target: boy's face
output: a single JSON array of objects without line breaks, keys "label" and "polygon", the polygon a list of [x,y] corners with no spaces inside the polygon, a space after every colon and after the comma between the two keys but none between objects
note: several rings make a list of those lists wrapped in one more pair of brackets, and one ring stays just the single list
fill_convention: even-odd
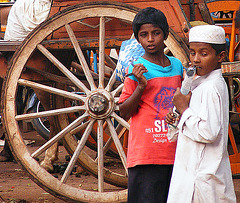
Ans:
[{"label": "boy's face", "polygon": [[190,45],[190,60],[192,64],[193,65],[197,66],[197,75],[202,76],[208,74],[214,70],[219,68],[219,62],[222,62],[223,58],[222,58],[221,54],[216,55],[216,51],[213,49],[211,45],[207,43],[197,42],[191,42]]},{"label": "boy's face", "polygon": [[146,53],[154,54],[164,49],[164,34],[162,30],[158,26],[151,24],[143,24],[140,29],[138,33],[138,40],[142,46],[145,50]]}]

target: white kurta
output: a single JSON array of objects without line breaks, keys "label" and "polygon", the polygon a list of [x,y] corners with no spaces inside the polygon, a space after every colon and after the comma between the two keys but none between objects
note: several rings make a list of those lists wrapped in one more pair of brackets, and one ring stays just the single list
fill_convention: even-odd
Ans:
[{"label": "white kurta", "polygon": [[229,100],[227,86],[225,82],[220,69],[212,71],[209,75],[196,78],[193,82],[192,87],[192,95],[188,109],[183,114],[178,125],[178,134],[172,130],[169,134],[169,139],[174,139],[178,135],[176,154],[173,172],[169,192],[168,203],[189,203],[193,202],[206,203],[232,203],[236,202],[228,153],[227,151],[229,112]]},{"label": "white kurta", "polygon": [[4,40],[19,41],[23,41],[28,34],[38,25],[42,22],[48,17],[51,6],[51,0],[17,0],[12,7],[10,11],[8,16],[7,25],[4,37]]}]

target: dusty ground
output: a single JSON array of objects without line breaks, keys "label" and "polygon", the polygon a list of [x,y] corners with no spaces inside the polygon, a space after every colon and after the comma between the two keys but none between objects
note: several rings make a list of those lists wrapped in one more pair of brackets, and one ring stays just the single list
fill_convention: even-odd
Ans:
[{"label": "dusty ground", "polygon": [[0,202],[13,202],[11,203],[18,202],[53,202],[57,203],[65,202],[53,196],[46,192],[33,182],[17,163],[10,162],[6,162],[4,163],[0,163]]},{"label": "dusty ground", "polygon": [[[32,202],[41,203],[45,203],[49,202],[54,203],[61,203],[66,202],[57,198],[45,191],[29,178],[28,174],[24,171],[20,165],[15,162],[0,162],[0,203],[6,202],[15,203],[27,203]],[[94,190],[97,188],[96,184],[96,180],[92,176],[85,172],[83,172],[80,178],[75,178],[74,180],[79,187],[82,187],[83,183]],[[237,197],[239,203],[240,203],[240,176],[234,176],[234,184]],[[31,147],[35,147],[43,139],[39,136],[35,136],[33,144],[29,145]],[[59,156],[63,158],[65,156],[66,152],[63,146],[60,146],[59,152]],[[26,134],[26,136],[29,140],[34,132],[31,132]],[[0,151],[2,148],[0,145]]]},{"label": "dusty ground", "polygon": [[[15,161],[13,162],[0,162],[0,203],[6,202],[15,203],[24,203],[33,202],[40,203],[44,202],[59,203],[66,202],[57,198],[45,191],[34,182],[30,178],[27,172]],[[71,185],[75,185],[77,187],[81,187],[81,189],[85,189],[95,191],[97,191],[97,179],[84,170],[80,167],[77,167],[75,172],[71,176]],[[24,133],[24,140],[31,143],[33,140],[33,143],[28,145],[29,150],[32,151],[46,141],[34,131],[29,131],[31,132]],[[62,166],[67,163],[66,155],[68,155],[64,147],[60,145],[59,150],[59,155],[58,166]],[[119,164],[118,160],[110,158],[108,163],[110,164],[113,170],[118,170],[119,166],[117,165]],[[109,190],[113,190],[118,189],[117,187],[106,184]],[[85,149],[90,154],[94,154],[95,152],[89,149]],[[57,172],[53,175],[61,177],[61,172]],[[0,141],[0,152],[3,148]],[[1,134],[1,128],[0,131]]]},{"label": "dusty ground", "polygon": [[[65,202],[53,196],[45,191],[32,181],[28,176],[17,163],[10,162],[6,162],[4,163],[0,163],[0,202],[9,202],[13,203],[18,202],[25,203],[29,202],[44,203],[61,203]],[[237,195],[238,201],[240,203],[240,179],[234,179],[235,190]]]}]

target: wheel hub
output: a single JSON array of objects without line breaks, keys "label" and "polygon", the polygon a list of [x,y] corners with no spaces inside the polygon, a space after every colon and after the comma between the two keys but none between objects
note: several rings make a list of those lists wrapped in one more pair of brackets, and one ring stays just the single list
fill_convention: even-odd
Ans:
[{"label": "wheel hub", "polygon": [[107,110],[109,105],[107,98],[103,95],[99,94],[94,94],[96,95],[92,95],[88,101],[88,105],[91,112],[98,115],[105,113],[106,113]]},{"label": "wheel hub", "polygon": [[91,116],[98,119],[106,118],[113,110],[114,108],[114,101],[112,97],[107,91],[98,89],[98,90],[90,95],[87,100],[87,110],[90,115]]}]

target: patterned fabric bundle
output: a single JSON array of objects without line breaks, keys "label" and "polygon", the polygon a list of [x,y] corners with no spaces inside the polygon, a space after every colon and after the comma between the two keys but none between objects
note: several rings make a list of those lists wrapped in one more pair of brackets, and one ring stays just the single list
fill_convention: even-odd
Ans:
[{"label": "patterned fabric bundle", "polygon": [[132,62],[136,60],[145,53],[145,51],[142,46],[138,42],[136,39],[132,39],[124,41],[123,41],[120,49],[118,63],[117,61],[116,74],[116,79],[119,81],[124,82],[125,77],[127,70],[127,69],[132,63]]}]

